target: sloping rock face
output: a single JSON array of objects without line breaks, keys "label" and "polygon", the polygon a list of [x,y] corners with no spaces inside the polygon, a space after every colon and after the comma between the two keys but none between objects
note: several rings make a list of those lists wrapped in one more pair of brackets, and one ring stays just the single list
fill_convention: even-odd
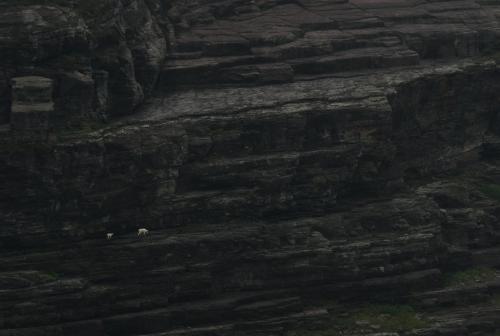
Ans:
[{"label": "sloping rock face", "polygon": [[[500,4],[494,1],[355,0],[157,1],[152,0],[54,1],[6,1],[0,5],[0,101],[0,238],[0,336],[80,335],[105,336],[160,336],[429,335],[461,335],[492,336],[500,333],[500,66],[499,62]],[[49,106],[43,136],[19,136],[18,111],[36,115],[41,103]],[[137,237],[138,228],[149,228],[149,236]]]}]

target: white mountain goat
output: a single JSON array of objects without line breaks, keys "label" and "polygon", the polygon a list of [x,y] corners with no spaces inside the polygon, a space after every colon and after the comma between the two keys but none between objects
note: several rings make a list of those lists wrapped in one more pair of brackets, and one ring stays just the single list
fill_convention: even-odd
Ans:
[{"label": "white mountain goat", "polygon": [[140,236],[145,236],[149,234],[149,231],[145,228],[140,228],[139,230],[138,228],[138,232],[137,235]]},{"label": "white mountain goat", "polygon": [[107,233],[106,236],[107,240],[111,240],[114,235],[114,233]]}]

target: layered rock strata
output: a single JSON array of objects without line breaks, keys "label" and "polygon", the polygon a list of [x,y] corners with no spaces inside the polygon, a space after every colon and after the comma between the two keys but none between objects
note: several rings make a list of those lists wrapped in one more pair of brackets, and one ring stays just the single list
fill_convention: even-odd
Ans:
[{"label": "layered rock strata", "polygon": [[[500,4],[490,1],[230,1],[212,2],[107,1],[98,3],[5,4],[0,19],[12,25],[0,25],[0,54],[8,60],[0,78],[8,93],[5,118],[11,126],[0,128],[0,265],[0,336],[77,335],[109,336],[248,335],[496,335],[500,330],[500,226],[499,106],[500,70],[496,54]],[[14,136],[16,106],[23,96],[22,83],[51,83],[45,79],[11,79],[30,74],[54,80],[48,136],[43,140]],[[42,29],[40,44],[22,49],[9,48],[35,29]],[[33,105],[51,95],[35,92],[27,96]],[[69,50],[81,61],[60,65]],[[147,238],[138,238],[136,231],[143,226],[151,231]],[[6,29],[21,22],[34,22],[23,29]],[[68,48],[53,41],[81,41]],[[113,240],[105,240],[108,232],[115,233]],[[108,123],[88,122],[108,118]]]}]

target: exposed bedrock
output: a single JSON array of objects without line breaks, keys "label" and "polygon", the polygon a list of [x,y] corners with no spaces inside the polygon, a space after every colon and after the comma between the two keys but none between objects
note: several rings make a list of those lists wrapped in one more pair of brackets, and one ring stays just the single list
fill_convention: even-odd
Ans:
[{"label": "exposed bedrock", "polygon": [[[387,336],[497,335],[500,331],[500,142],[499,115],[500,69],[497,56],[500,6],[495,1],[318,1],[152,1],[6,1],[0,7],[0,144],[0,336],[236,336],[358,335]],[[138,228],[148,228],[150,236],[137,237]]]},{"label": "exposed bedrock", "polygon": [[[0,52],[2,63],[0,70],[1,78],[0,83],[14,77],[31,75],[46,76],[57,81],[54,96],[56,104],[53,127],[59,127],[87,120],[98,119],[96,104],[99,100],[97,91],[106,89],[108,99],[105,103],[105,116],[116,116],[130,114],[143,100],[145,94],[149,95],[155,85],[159,70],[167,51],[167,39],[145,1],[122,1],[118,0],[69,2],[47,1],[8,1],[1,4],[0,22],[2,22]],[[105,87],[99,84],[95,73],[106,72],[109,79]],[[0,86],[3,101],[8,101],[8,93]],[[2,105],[2,109],[8,109]]]},{"label": "exposed bedrock", "polygon": [[[57,128],[131,114],[150,96],[159,78],[161,86],[231,84],[257,85],[295,81],[313,75],[356,70],[414,65],[423,60],[474,56],[495,52],[498,48],[498,4],[490,1],[393,1],[389,2],[343,1],[279,1],[271,0],[247,1],[183,1],[137,0],[75,1],[9,0],[0,4],[2,11],[0,87],[0,121],[4,123],[9,121],[10,79],[21,76],[48,76],[55,81],[54,97],[56,102],[52,127]],[[106,86],[101,81],[103,71],[107,76]]]},{"label": "exposed bedrock", "polygon": [[443,160],[454,155],[459,155],[465,151],[473,151],[484,143],[486,135],[498,135],[498,123],[500,98],[497,93],[500,84],[498,80],[498,70],[482,72],[472,68],[469,72],[463,72],[444,75],[434,75],[424,76],[408,83],[401,84],[389,98],[392,108],[393,136],[398,140],[399,154],[402,161],[411,161],[410,165],[423,165],[420,169],[431,170],[441,170],[449,168]]},{"label": "exposed bedrock", "polygon": [[[482,186],[499,183],[495,153],[497,98],[500,72],[495,62],[481,61],[419,68],[362,74],[347,78],[331,78],[264,88],[233,88],[175,92],[166,99],[157,98],[136,118],[93,132],[61,133],[47,143],[29,145],[6,141],[2,147],[2,171],[5,177],[1,202],[3,228],[1,233],[2,265],[2,335],[62,335],[79,330],[96,335],[175,335],[179,334],[230,335],[237,332],[254,336],[254,328],[280,336],[310,322],[324,321],[335,309],[327,305],[378,300],[385,302],[409,302],[426,312],[431,301],[446,308],[451,299],[435,289],[446,283],[447,273],[478,266],[493,268],[499,266],[498,204]],[[489,301],[499,287],[486,284],[478,302],[477,328],[487,336],[498,308]],[[431,334],[459,312],[460,302],[453,303],[422,329]],[[148,227],[153,234],[144,240],[136,237],[137,227]],[[454,332],[466,328],[458,322],[448,328]],[[105,232],[115,232],[115,239],[106,242]],[[161,106],[166,100],[170,109],[164,114]],[[257,99],[265,91],[268,99]]]}]

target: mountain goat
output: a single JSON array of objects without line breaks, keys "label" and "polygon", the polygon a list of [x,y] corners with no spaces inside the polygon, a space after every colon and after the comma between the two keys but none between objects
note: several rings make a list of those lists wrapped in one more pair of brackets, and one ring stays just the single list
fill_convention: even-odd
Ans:
[{"label": "mountain goat", "polygon": [[149,234],[149,231],[145,228],[140,228],[139,230],[138,228],[138,232],[137,235],[140,236],[145,236]]}]

